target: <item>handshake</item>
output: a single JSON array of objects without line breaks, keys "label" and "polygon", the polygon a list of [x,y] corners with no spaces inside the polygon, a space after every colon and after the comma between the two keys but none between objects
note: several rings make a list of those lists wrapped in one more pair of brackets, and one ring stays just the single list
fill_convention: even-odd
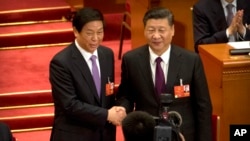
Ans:
[{"label": "handshake", "polygon": [[114,106],[108,110],[108,115],[107,120],[114,125],[121,125],[122,120],[126,117],[126,109],[124,107],[120,106]]}]

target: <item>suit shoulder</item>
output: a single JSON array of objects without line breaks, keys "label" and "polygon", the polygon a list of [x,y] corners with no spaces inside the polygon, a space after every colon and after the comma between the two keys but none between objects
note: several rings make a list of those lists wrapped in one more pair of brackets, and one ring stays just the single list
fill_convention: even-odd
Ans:
[{"label": "suit shoulder", "polygon": [[216,3],[220,3],[220,1],[218,0],[201,0],[197,1],[194,5],[195,6],[202,7],[206,6],[205,7],[209,5],[210,7],[210,5],[214,5]]},{"label": "suit shoulder", "polygon": [[60,59],[60,60],[66,56],[70,55],[71,50],[70,52],[71,48],[75,45],[71,44],[69,46],[65,47],[54,55],[53,58],[54,59]]},{"label": "suit shoulder", "polygon": [[196,53],[197,52],[191,51],[176,45],[172,45],[172,49],[175,54],[178,54],[182,56],[188,57],[191,58],[189,57],[193,58],[194,57],[195,58],[200,56]]},{"label": "suit shoulder", "polygon": [[214,0],[200,0],[194,4],[193,7],[193,11],[198,11],[196,10],[201,11],[208,12],[209,11],[214,7],[216,6],[216,8],[219,3],[220,5],[220,1]]},{"label": "suit shoulder", "polygon": [[143,46],[138,47],[134,49],[130,50],[123,54],[125,55],[122,55],[126,57],[130,56],[134,56],[142,53],[148,50],[148,46],[147,45],[143,45]]},{"label": "suit shoulder", "polygon": [[102,45],[101,45],[98,47],[102,50],[110,52],[113,52],[113,50],[109,47]]},{"label": "suit shoulder", "polygon": [[113,50],[109,47],[101,45],[98,47],[98,48],[100,52],[102,52],[104,54],[114,56],[114,54]]}]

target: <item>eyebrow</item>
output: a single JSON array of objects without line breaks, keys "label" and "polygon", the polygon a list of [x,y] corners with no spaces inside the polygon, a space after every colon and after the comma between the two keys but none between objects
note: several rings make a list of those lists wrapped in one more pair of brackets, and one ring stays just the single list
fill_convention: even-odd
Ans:
[{"label": "eyebrow", "polygon": [[[88,28],[85,30],[90,31],[94,31],[92,29]],[[96,29],[99,30],[103,30],[105,28],[101,27],[103,28]]]},{"label": "eyebrow", "polygon": [[150,26],[147,28],[152,28],[156,29],[154,28],[161,29],[166,29],[166,27],[161,27],[163,26],[158,27]]}]

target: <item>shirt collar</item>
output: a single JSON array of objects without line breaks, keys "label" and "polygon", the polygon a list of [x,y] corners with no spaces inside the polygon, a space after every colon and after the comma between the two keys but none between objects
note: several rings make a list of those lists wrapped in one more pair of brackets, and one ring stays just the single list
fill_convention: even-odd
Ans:
[{"label": "shirt collar", "polygon": [[171,46],[170,44],[168,48],[161,56],[159,56],[153,52],[151,48],[149,47],[150,58],[150,62],[151,64],[155,64],[155,60],[157,57],[161,57],[164,63],[167,64],[168,64],[170,56]]},{"label": "shirt collar", "polygon": [[[225,0],[221,0],[221,1],[223,8],[226,8],[227,4],[230,4]],[[235,5],[233,6],[236,7],[237,7],[237,3],[235,2],[238,0],[234,0],[231,4]]]},{"label": "shirt collar", "polygon": [[93,55],[97,56],[98,59],[98,55],[97,50],[96,49],[93,53],[93,54],[88,52],[84,49],[81,47],[80,46],[77,41],[78,40],[75,40],[75,44],[77,48],[80,52],[86,61],[88,61],[92,55]]}]

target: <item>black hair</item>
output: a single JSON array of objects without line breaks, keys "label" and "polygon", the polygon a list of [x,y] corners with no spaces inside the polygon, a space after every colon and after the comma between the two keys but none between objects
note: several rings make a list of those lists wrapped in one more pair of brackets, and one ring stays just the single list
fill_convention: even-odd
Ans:
[{"label": "black hair", "polygon": [[72,22],[72,26],[75,27],[78,32],[81,32],[82,28],[89,22],[94,21],[102,21],[104,26],[104,18],[102,13],[97,9],[92,8],[88,7],[85,7],[81,9],[76,12],[73,18]]},{"label": "black hair", "polygon": [[168,9],[163,7],[155,7],[151,9],[150,9],[146,12],[144,16],[143,21],[144,26],[145,26],[148,20],[151,19],[162,19],[166,18],[168,21],[170,26],[172,26],[174,23],[174,16],[172,12]]}]

